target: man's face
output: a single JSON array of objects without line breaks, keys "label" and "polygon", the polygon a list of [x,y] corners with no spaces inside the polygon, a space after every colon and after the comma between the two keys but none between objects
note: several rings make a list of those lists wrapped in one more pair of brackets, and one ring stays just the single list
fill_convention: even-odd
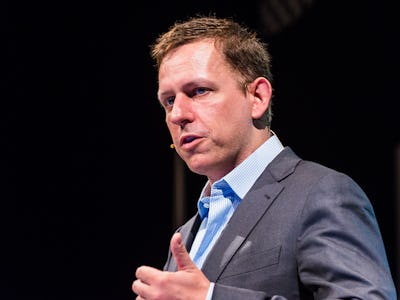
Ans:
[{"label": "man's face", "polygon": [[217,180],[229,172],[247,156],[251,143],[253,127],[252,120],[252,101],[244,92],[239,83],[240,76],[230,68],[219,51],[214,47],[214,43],[208,40],[204,40],[181,46],[170,52],[162,61],[159,71],[159,84],[158,97],[166,112],[166,121],[177,152],[193,172],[207,176],[211,179]]}]

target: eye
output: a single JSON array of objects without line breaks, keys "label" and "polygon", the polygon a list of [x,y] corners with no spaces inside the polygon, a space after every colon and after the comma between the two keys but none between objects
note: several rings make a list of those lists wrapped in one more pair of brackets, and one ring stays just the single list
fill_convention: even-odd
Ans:
[{"label": "eye", "polygon": [[209,90],[209,89],[202,87],[197,87],[199,88],[195,88],[192,92],[192,95],[189,96],[194,97],[196,97],[194,96],[206,94]]},{"label": "eye", "polygon": [[164,101],[164,105],[167,107],[173,106],[175,100],[175,96],[171,96],[173,97],[166,98]]}]

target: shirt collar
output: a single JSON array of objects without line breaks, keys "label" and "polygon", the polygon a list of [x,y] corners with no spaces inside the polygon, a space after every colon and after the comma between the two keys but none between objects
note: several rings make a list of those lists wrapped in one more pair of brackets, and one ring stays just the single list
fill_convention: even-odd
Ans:
[{"label": "shirt collar", "polygon": [[[244,197],[267,166],[284,148],[284,147],[275,133],[271,137],[258,148],[240,164],[236,167],[233,170],[218,181],[224,180],[242,200]],[[200,199],[202,198],[210,182],[207,182],[202,191]]]}]

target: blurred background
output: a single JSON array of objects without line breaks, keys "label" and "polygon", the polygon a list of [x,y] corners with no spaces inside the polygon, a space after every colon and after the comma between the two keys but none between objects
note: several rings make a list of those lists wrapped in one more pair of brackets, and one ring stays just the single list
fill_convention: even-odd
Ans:
[{"label": "blurred background", "polygon": [[[62,1],[6,1],[0,3],[1,58],[0,63],[0,134],[1,138],[0,177],[0,300],[39,299],[76,300],[135,299],[131,286],[136,268],[144,263],[161,269],[165,261],[171,234],[177,224],[194,214],[197,198],[206,178],[192,174],[183,167],[179,185],[176,180],[179,164],[164,122],[164,114],[156,99],[156,74],[149,56],[149,44],[176,21],[198,13],[234,18],[257,31],[269,45],[275,79],[274,119],[271,126],[285,145],[290,145],[302,158],[316,161],[346,173],[355,179],[371,198],[384,239],[391,268],[397,284],[399,279],[400,156],[399,79],[399,22],[393,1],[294,0],[200,1]],[[176,215],[176,195],[186,200]]]}]

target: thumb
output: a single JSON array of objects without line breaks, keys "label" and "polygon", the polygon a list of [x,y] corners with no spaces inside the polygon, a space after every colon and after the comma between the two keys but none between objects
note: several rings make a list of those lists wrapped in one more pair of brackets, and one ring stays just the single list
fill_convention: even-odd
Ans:
[{"label": "thumb", "polygon": [[187,251],[185,246],[182,242],[182,240],[181,233],[174,233],[174,234],[171,239],[170,246],[171,251],[174,258],[176,262],[178,268],[178,272],[180,270],[189,270],[194,268],[198,268],[196,266],[190,257],[188,252]]}]

